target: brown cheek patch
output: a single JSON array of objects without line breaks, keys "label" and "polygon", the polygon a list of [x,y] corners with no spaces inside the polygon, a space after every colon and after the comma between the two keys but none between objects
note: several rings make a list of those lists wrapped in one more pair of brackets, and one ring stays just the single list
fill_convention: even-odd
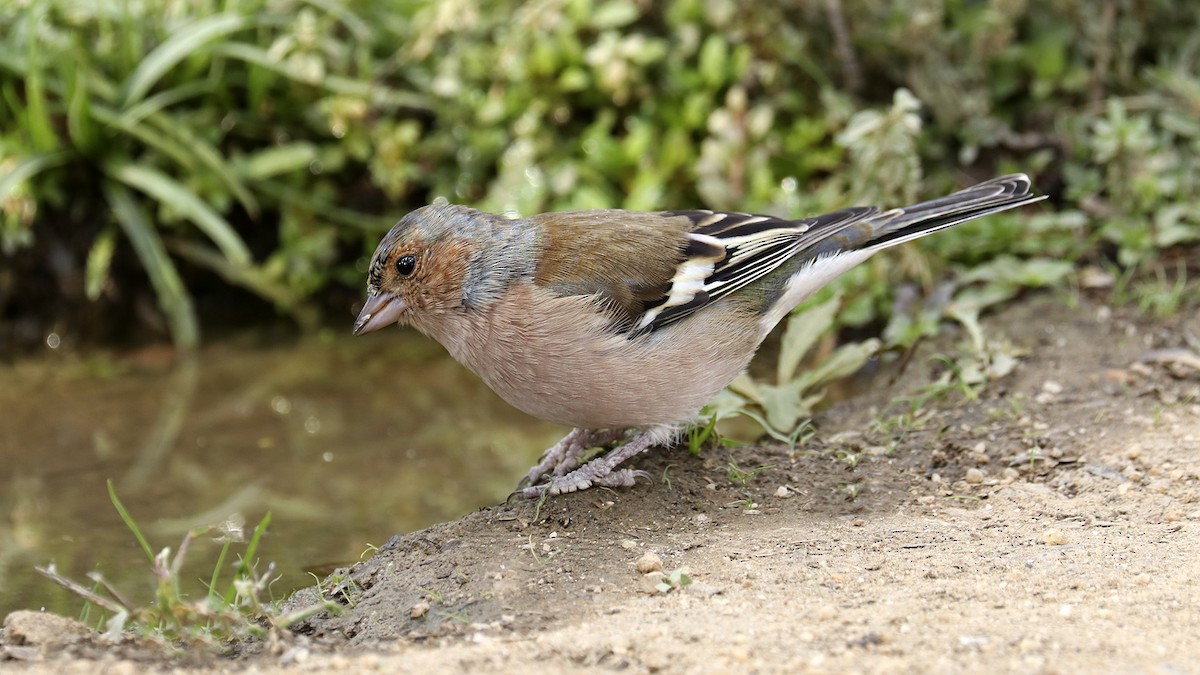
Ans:
[{"label": "brown cheek patch", "polygon": [[417,303],[423,309],[444,311],[458,307],[462,301],[462,289],[468,266],[476,251],[476,246],[468,241],[459,239],[442,242],[426,251],[418,263],[418,275],[417,284],[421,290]]}]

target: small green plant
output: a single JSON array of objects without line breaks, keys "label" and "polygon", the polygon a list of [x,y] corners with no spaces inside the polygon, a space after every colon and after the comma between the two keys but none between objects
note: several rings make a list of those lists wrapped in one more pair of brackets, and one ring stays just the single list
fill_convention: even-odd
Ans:
[{"label": "small green plant", "polygon": [[323,580],[314,574],[308,573],[313,577],[318,597],[330,598],[343,605],[353,607],[361,596],[363,588],[349,575],[339,570]]},{"label": "small green plant", "polygon": [[835,295],[825,300],[808,304],[792,314],[782,337],[774,383],[761,382],[745,374],[740,376],[704,410],[714,423],[733,415],[742,415],[755,421],[769,436],[794,448],[801,439],[812,432],[809,420],[816,405],[825,398],[824,387],[831,382],[854,373],[879,350],[880,340],[871,339],[838,347],[810,368],[801,368],[802,363],[823,336],[831,333],[837,324],[837,313],[842,304],[841,296]]},{"label": "small green plant", "polygon": [[434,613],[445,619],[463,625],[469,625],[471,622],[470,615],[466,608],[464,608],[457,611],[437,611]]},{"label": "small green plant", "polygon": [[538,553],[538,547],[533,540],[533,534],[528,536],[527,542],[522,548],[528,550],[534,562],[540,567],[546,567],[552,559],[562,553],[561,547],[551,547],[546,542],[541,545],[543,555]]},{"label": "small green plant", "polygon": [[655,589],[661,593],[668,593],[672,591],[684,588],[690,585],[693,581],[691,577],[687,572],[685,568],[679,568],[664,575],[655,585]]},{"label": "small green plant", "polygon": [[895,397],[888,403],[888,408],[903,406],[912,408],[910,412],[897,414],[881,415],[872,421],[871,426],[872,433],[878,434],[892,438],[893,446],[897,443],[903,441],[907,434],[920,426],[920,422],[916,417],[916,413],[919,408],[911,406],[911,397]]},{"label": "small green plant", "polygon": [[669,475],[669,471],[674,467],[674,463],[668,463],[663,469],[660,480],[660,482],[667,486],[669,490],[672,486],[672,484]]},{"label": "small green plant", "polygon": [[774,468],[772,465],[765,465],[747,470],[742,469],[735,460],[731,458],[726,467],[726,475],[730,482],[740,489],[746,489],[753,480],[763,473]]},{"label": "small green plant", "polygon": [[1140,262],[1119,271],[1114,264],[1107,266],[1114,279],[1111,295],[1111,303],[1119,306],[1136,305],[1139,310],[1156,318],[1162,318],[1176,314],[1189,298],[1188,272],[1186,264],[1181,260],[1176,263],[1173,281],[1163,262]]},{"label": "small green plant", "polygon": [[839,449],[834,452],[834,456],[837,460],[845,463],[850,470],[857,468],[860,458],[860,453],[853,452],[843,449]]},{"label": "small green plant", "polygon": [[[197,527],[187,533],[173,556],[167,547],[156,554],[132,517],[118,498],[111,479],[107,484],[111,501],[149,560],[151,572],[157,580],[155,599],[149,606],[137,607],[95,571],[89,575],[95,585],[90,589],[59,574],[53,564],[35,568],[49,579],[109,613],[105,626],[109,635],[115,639],[126,629],[132,629],[144,635],[174,642],[197,643],[215,646],[232,640],[259,637],[284,630],[288,626],[321,611],[337,611],[340,606],[330,601],[285,614],[280,613],[275,604],[263,599],[269,596],[274,574],[273,563],[259,573],[255,556],[262,536],[270,523],[270,513],[266,514],[253,531],[235,567],[233,577],[224,593],[219,590],[220,576],[234,543],[240,540],[241,525]],[[192,540],[215,529],[221,530],[223,544],[207,586],[207,592],[202,600],[189,600],[181,585],[181,570]]]},{"label": "small green plant", "polygon": [[690,455],[697,456],[700,454],[702,448],[710,439],[714,439],[718,446],[721,444],[722,440],[717,430],[717,423],[718,417],[716,413],[713,413],[708,416],[707,421],[701,424],[695,424],[689,427],[687,436],[688,438],[688,450]]},{"label": "small green plant", "polygon": [[420,589],[425,598],[439,604],[444,604],[445,600],[443,592],[435,589],[422,588]]},{"label": "small green plant", "polygon": [[1158,264],[1154,266],[1155,279],[1136,285],[1134,292],[1140,310],[1157,318],[1163,318],[1177,314],[1187,298],[1188,282],[1187,266],[1183,261],[1179,261],[1176,266],[1174,282],[1169,279],[1164,265]]}]

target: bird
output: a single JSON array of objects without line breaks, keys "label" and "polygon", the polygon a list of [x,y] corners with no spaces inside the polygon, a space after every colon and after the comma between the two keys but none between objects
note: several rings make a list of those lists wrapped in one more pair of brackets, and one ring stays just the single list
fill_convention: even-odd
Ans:
[{"label": "bird", "polygon": [[[352,327],[357,336],[396,324],[411,326],[438,342],[512,406],[532,416],[573,428],[521,480],[515,495],[533,498],[569,493],[595,486],[630,487],[649,474],[620,465],[652,447],[671,443],[711,399],[743,371],[766,336],[795,307],[838,276],[883,250],[980,217],[1039,201],[1026,174],[1000,176],[939,198],[889,210],[867,205],[794,220],[767,215],[709,210],[646,212],[612,209],[551,212],[512,219],[440,200],[405,214],[380,241],[368,267],[366,300]],[[586,451],[616,443],[615,448],[584,462]]]}]

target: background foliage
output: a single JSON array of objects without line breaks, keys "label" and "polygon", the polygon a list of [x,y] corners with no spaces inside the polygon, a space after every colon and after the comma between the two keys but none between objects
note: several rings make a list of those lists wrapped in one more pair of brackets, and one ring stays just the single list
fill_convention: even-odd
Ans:
[{"label": "background foliage", "polygon": [[[184,348],[198,344],[200,319],[229,321],[229,307],[274,308],[305,326],[348,319],[362,288],[364,263],[380,234],[403,212],[439,196],[501,212],[606,207],[664,209],[703,206],[797,216],[870,201],[890,205],[927,197],[1003,171],[1028,170],[1053,202],[1036,214],[1000,216],[947,232],[856,270],[816,302],[841,297],[840,324],[860,325],[886,318],[899,279],[917,280],[929,292],[946,267],[979,266],[959,283],[986,282],[980,306],[1024,287],[1061,281],[1076,261],[1131,268],[1161,264],[1166,249],[1200,238],[1200,78],[1200,14],[1188,0],[919,1],[899,4],[872,0],[745,4],[730,0],[535,0],[530,2],[330,0],[20,0],[0,6],[0,350],[41,340],[52,330],[77,339],[103,339],[157,322]],[[910,312],[884,336],[892,345],[912,341],[930,322]]]}]

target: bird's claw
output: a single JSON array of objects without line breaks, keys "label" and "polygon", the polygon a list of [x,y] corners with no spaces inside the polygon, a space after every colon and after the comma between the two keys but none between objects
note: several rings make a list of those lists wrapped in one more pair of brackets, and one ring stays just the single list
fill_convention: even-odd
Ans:
[{"label": "bird's claw", "polygon": [[520,495],[528,499],[537,499],[545,495],[554,496],[587,489],[593,486],[616,488],[626,488],[634,486],[637,478],[651,479],[650,474],[642,470],[624,469],[601,475],[590,475],[594,472],[587,471],[590,465],[584,467],[564,476],[558,476],[544,484],[520,488],[509,496],[510,500],[513,496]]}]

